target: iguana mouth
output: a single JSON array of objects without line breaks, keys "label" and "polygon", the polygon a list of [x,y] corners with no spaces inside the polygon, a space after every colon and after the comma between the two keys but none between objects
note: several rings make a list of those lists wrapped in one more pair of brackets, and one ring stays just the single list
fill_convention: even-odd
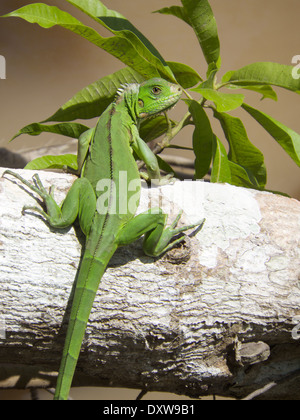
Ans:
[{"label": "iguana mouth", "polygon": [[[154,105],[150,107],[147,111],[142,112],[139,114],[139,118],[148,118],[152,116],[156,116],[162,114],[163,116],[164,112],[166,112],[171,110],[174,109],[181,95],[181,93],[179,96],[178,92],[175,96],[175,94],[166,101],[165,99],[159,100],[156,101]],[[161,111],[157,111],[157,109],[161,109]]]}]

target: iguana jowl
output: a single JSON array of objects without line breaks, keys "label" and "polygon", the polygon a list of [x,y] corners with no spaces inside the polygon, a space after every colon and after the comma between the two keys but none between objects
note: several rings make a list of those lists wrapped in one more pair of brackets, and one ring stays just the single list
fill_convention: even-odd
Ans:
[{"label": "iguana jowl", "polygon": [[[56,388],[55,399],[67,399],[75,370],[90,313],[100,281],[110,259],[119,246],[129,244],[144,235],[143,249],[148,256],[159,256],[183,239],[171,240],[175,236],[189,229],[202,225],[203,221],[177,229],[180,213],[170,227],[165,228],[167,216],[159,209],[151,210],[135,216],[135,212],[139,201],[140,187],[140,175],[132,151],[145,162],[150,179],[160,177],[157,159],[147,145],[139,136],[138,127],[141,120],[166,110],[177,103],[182,93],[181,88],[162,79],[156,78],[140,84],[130,84],[119,90],[115,100],[100,117],[95,129],[83,134],[79,142],[78,167],[81,177],[74,182],[61,207],[54,200],[51,188],[48,194],[38,176],[34,176],[35,186],[11,171],[4,172],[16,177],[39,195],[46,205],[47,213],[36,207],[24,207],[41,213],[51,226],[57,228],[64,228],[71,225],[78,216],[81,229],[86,236],[85,252],[79,270]],[[105,207],[101,199],[104,193],[102,186],[103,181],[107,181]]]}]

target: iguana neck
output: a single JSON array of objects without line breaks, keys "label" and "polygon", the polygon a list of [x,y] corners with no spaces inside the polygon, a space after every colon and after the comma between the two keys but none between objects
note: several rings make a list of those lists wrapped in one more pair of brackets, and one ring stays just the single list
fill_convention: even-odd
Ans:
[{"label": "iguana neck", "polygon": [[137,110],[138,103],[139,85],[134,83],[130,84],[127,84],[122,86],[118,89],[117,94],[115,101],[114,101],[116,105],[120,105],[122,104],[125,108],[126,107],[128,113],[132,119],[134,124],[138,124],[138,108]]}]

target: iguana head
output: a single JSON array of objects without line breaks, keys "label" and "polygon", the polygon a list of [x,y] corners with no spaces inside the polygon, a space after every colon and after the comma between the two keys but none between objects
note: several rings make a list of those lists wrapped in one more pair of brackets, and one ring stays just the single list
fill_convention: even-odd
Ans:
[{"label": "iguana head", "polygon": [[153,78],[143,83],[139,86],[138,99],[136,106],[136,111],[138,118],[146,118],[171,108],[177,103],[180,98],[182,94],[182,88],[178,85],[170,83],[163,79],[159,78]]}]

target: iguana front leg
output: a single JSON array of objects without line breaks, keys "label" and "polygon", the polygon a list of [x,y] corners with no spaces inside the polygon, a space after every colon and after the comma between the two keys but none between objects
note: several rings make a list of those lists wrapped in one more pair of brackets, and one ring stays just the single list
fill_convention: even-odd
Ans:
[{"label": "iguana front leg", "polygon": [[144,162],[146,166],[148,175],[142,174],[142,177],[147,180],[157,180],[158,184],[161,179],[160,171],[157,159],[155,155],[143,139],[140,138],[139,133],[137,128],[134,124],[131,128],[132,139],[131,146],[134,151],[140,160]]},{"label": "iguana front leg", "polygon": [[95,127],[93,127],[86,131],[81,134],[78,140],[77,151],[77,168],[75,171],[74,169],[69,167],[65,167],[64,170],[69,173],[79,176],[81,175],[84,169],[84,165],[86,161],[86,159],[95,131]]},{"label": "iguana front leg", "polygon": [[96,196],[91,184],[86,178],[79,178],[74,182],[61,206],[56,203],[53,196],[53,187],[51,187],[49,193],[47,191],[44,187],[37,173],[33,177],[35,185],[34,185],[13,171],[6,170],[2,176],[8,174],[13,176],[19,180],[38,195],[42,199],[46,206],[46,212],[40,208],[35,206],[24,206],[22,211],[32,210],[42,215],[53,228],[65,228],[71,226],[78,216],[81,229],[85,235],[88,235],[96,208]]}]

